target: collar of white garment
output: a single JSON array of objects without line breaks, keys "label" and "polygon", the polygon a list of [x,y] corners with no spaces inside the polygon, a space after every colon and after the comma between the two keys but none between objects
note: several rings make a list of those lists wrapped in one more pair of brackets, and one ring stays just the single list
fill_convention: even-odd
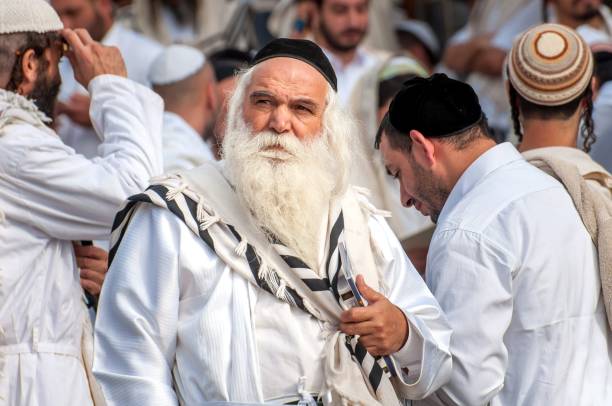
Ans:
[{"label": "collar of white garment", "polygon": [[450,212],[462,199],[465,195],[477,185],[484,178],[498,168],[515,161],[524,159],[521,155],[511,143],[507,142],[495,146],[487,151],[474,161],[463,173],[453,188],[443,208],[439,217],[438,224],[441,224],[446,213]]},{"label": "collar of white garment", "polygon": [[367,50],[363,47],[359,46],[356,50],[355,56],[352,61],[347,64],[345,64],[329,50],[325,48],[321,48],[324,52],[330,61],[330,62],[336,71],[342,71],[347,69],[350,67],[358,67],[364,65],[370,56]]},{"label": "collar of white garment", "polygon": [[16,93],[4,89],[0,89],[0,129],[6,125],[20,122],[30,124],[45,130],[49,128],[44,124],[51,122],[51,119],[38,109],[34,102]]}]

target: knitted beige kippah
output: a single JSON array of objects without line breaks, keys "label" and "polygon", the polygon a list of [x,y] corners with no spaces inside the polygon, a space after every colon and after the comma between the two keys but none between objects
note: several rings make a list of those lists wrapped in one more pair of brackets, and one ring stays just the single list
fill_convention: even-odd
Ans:
[{"label": "knitted beige kippah", "polygon": [[508,57],[508,68],[509,80],[517,92],[525,99],[535,104],[549,106],[558,106],[569,102],[581,95],[590,84],[593,68],[593,58],[590,50],[583,39],[573,30],[567,27],[556,24],[544,24],[533,28],[520,35],[515,41]]},{"label": "knitted beige kippah", "polygon": [[48,2],[44,0],[0,0],[0,34],[9,34],[21,32],[33,32],[42,33],[56,31],[63,29],[63,25],[58,15]]}]

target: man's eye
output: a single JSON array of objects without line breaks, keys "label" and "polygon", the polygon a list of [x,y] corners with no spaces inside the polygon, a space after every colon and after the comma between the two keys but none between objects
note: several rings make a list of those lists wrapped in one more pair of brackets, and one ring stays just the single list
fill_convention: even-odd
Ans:
[{"label": "man's eye", "polygon": [[297,105],[296,108],[297,110],[305,112],[312,113],[312,110],[309,108],[305,106],[301,105]]},{"label": "man's eye", "polygon": [[264,99],[259,99],[255,101],[255,104],[260,105],[268,105],[270,104],[270,100]]}]

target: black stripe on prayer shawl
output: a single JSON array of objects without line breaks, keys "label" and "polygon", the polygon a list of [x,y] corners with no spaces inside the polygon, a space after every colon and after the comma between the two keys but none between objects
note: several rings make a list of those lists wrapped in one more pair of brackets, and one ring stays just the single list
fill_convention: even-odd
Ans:
[{"label": "black stripe on prayer shawl", "polygon": [[316,292],[323,291],[327,291],[331,289],[331,286],[328,278],[317,279],[315,278],[309,279],[311,278],[305,278],[301,280],[307,285],[309,289]]},{"label": "black stripe on prayer shawl", "polygon": [[288,255],[281,255],[281,258],[292,268],[302,268],[309,269],[309,266],[303,262],[300,258],[294,256]]},{"label": "black stripe on prayer shawl", "polygon": [[122,224],[127,217],[129,217],[125,226],[121,231],[116,243],[109,249],[108,268],[110,266],[115,256],[119,246],[125,234],[132,216],[134,212],[135,207],[138,203],[143,202],[151,203],[150,197],[144,193],[142,193],[129,197],[126,205],[123,209],[119,211],[115,217],[111,230],[114,231]]},{"label": "black stripe on prayer shawl", "polygon": [[377,391],[381,381],[384,372],[383,370],[377,362],[374,362],[374,365],[368,376],[368,379],[370,382],[375,391]]},{"label": "black stripe on prayer shawl", "polygon": [[[248,242],[245,254],[252,274],[258,286],[259,286],[273,295],[274,293],[266,281],[259,277],[259,271],[261,264],[257,256],[253,247]],[[286,287],[287,294],[292,298],[298,308],[310,314],[306,308],[300,295],[292,288]],[[242,237],[240,235],[232,225],[227,224],[227,227],[238,241],[242,241]]]},{"label": "black stripe on prayer shawl", "polygon": [[[368,374],[368,380],[374,392],[377,392],[384,373],[384,371],[380,365],[376,361],[381,357],[375,357],[369,354],[366,349],[358,340],[351,336],[349,341],[348,339],[345,344],[350,353],[354,356],[361,366],[362,370],[367,373],[366,369],[363,364],[363,362],[368,356],[374,360],[372,368]],[[352,342],[355,342],[355,347],[353,348]]]},{"label": "black stripe on prayer shawl", "polygon": [[[198,229],[199,237],[214,251],[215,249],[214,242],[208,230],[204,230]],[[183,194],[186,204],[191,215],[197,222],[197,204],[194,200]]]},{"label": "black stripe on prayer shawl", "polygon": [[339,216],[331,230],[327,260],[326,261],[326,270],[329,270],[330,261],[334,252],[337,248],[338,241],[341,234],[344,228],[344,223],[343,214],[344,213],[340,212]]}]

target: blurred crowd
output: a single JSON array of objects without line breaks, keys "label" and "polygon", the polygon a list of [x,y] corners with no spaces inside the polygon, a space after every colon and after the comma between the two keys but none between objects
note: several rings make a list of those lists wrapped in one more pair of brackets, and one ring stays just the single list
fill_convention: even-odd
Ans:
[{"label": "blurred crowd", "polygon": [[[544,22],[557,22],[577,30],[591,47],[596,59],[594,87],[594,143],[588,142],[587,152],[608,170],[612,169],[612,138],[608,134],[612,124],[607,110],[612,102],[612,85],[607,86],[609,65],[612,55],[612,16],[604,1],[545,0],[397,1],[324,2],[311,0],[216,0],[171,0],[97,1],[55,0],[51,2],[68,28],[87,28],[94,40],[119,47],[125,59],[130,78],[155,89],[165,100],[164,137],[165,170],[177,170],[195,166],[214,155],[218,159],[224,128],[225,110],[236,72],[246,67],[256,51],[273,37],[305,38],[313,40],[324,49],[338,76],[339,94],[345,107],[351,111],[360,124],[361,131],[353,149],[356,156],[352,182],[370,190],[373,205],[392,213],[390,225],[419,269],[425,270],[426,243],[433,229],[430,222],[413,209],[401,207],[397,185],[387,176],[379,156],[372,146],[375,133],[393,97],[404,81],[414,76],[426,77],[435,72],[442,72],[468,83],[476,90],[492,131],[498,141],[518,143],[504,81],[504,61],[515,37],[526,29]],[[89,123],[86,93],[74,80],[68,61],[63,61],[62,84],[56,113],[58,117],[58,132],[66,144],[87,157],[95,157],[99,141]],[[150,74],[157,55],[169,44],[188,45],[206,54],[206,65],[215,72],[196,83],[188,68],[173,83],[168,85],[161,72],[157,84]],[[186,62],[174,59],[165,69],[179,70]],[[190,129],[196,130],[190,138],[184,134]],[[206,152],[199,141],[202,137],[206,142]]]}]

